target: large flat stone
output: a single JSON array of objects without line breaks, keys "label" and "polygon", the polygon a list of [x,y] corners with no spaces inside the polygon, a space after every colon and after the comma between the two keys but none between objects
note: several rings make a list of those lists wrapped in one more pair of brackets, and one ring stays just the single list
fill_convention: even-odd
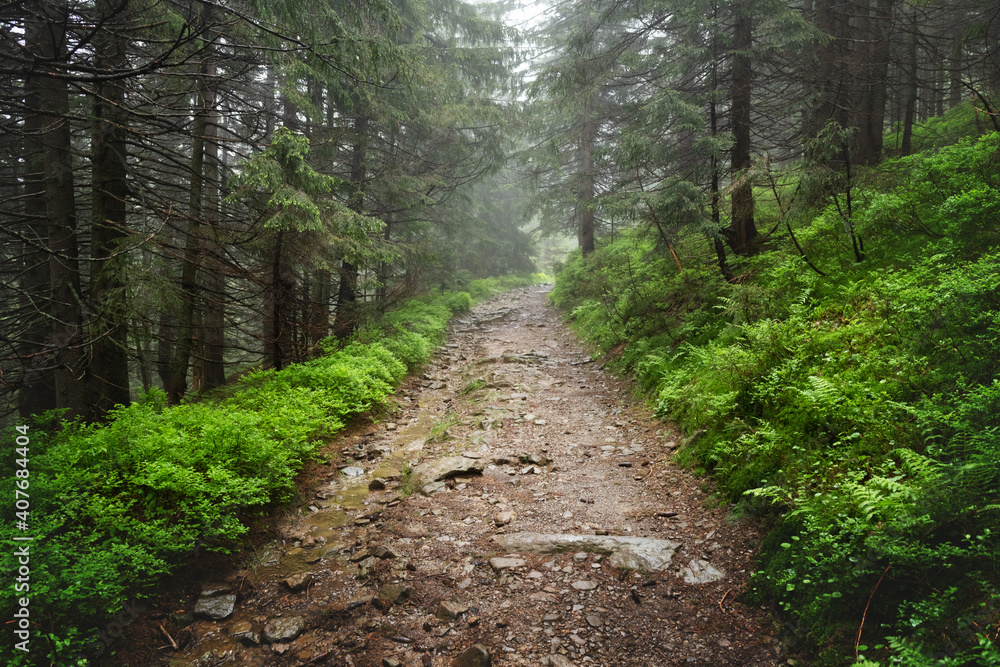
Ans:
[{"label": "large flat stone", "polygon": [[552,554],[583,551],[611,556],[610,563],[616,567],[650,571],[666,570],[670,565],[675,552],[680,546],[680,542],[640,537],[555,534],[548,534],[524,532],[505,535],[498,535],[493,538],[508,552],[520,553]]},{"label": "large flat stone", "polygon": [[483,461],[468,458],[463,456],[450,456],[436,459],[419,464],[412,470],[411,478],[419,481],[417,486],[421,487],[427,484],[458,476],[482,474],[484,467]]},{"label": "large flat stone", "polygon": [[199,597],[194,608],[194,615],[209,618],[215,620],[222,620],[229,617],[234,611],[237,596],[233,594],[228,595],[220,595],[212,597]]}]

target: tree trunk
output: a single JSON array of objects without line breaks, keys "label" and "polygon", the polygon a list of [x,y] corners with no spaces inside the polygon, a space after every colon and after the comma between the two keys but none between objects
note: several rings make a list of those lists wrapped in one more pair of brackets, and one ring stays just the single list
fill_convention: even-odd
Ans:
[{"label": "tree trunk", "polygon": [[[341,270],[333,329],[336,336],[342,340],[350,336],[356,325],[356,301],[357,297],[356,284],[359,270],[349,259],[342,259]],[[364,213],[364,197],[366,182],[366,165],[368,137],[370,119],[364,112],[355,119],[355,136],[352,154],[351,179],[354,190],[348,203],[349,209],[360,214]]]},{"label": "tree trunk", "polygon": [[[23,126],[25,137],[24,143],[25,169],[23,194],[25,221],[23,233],[27,240],[22,248],[23,266],[20,276],[21,308],[23,313],[22,340],[18,348],[21,370],[18,404],[19,415],[24,420],[33,414],[56,409],[54,360],[50,347],[44,343],[50,339],[51,326],[46,315],[50,307],[50,264],[45,249],[48,235],[45,190],[45,156],[39,141],[49,123],[42,111],[41,99],[44,77],[40,72],[26,76],[24,101],[27,112]],[[43,22],[26,20],[25,40],[28,45],[35,45],[41,55],[45,53],[42,46],[45,30]]]},{"label": "tree trunk", "polygon": [[918,25],[917,20],[917,9],[914,5],[911,11],[910,40],[905,74],[907,78],[903,116],[903,126],[901,151],[904,156],[912,153],[912,132],[915,121],[916,108],[919,91],[918,87],[917,54]]},{"label": "tree trunk", "polygon": [[750,112],[752,92],[752,71],[749,53],[752,43],[752,20],[749,7],[744,0],[733,9],[736,13],[733,44],[732,103],[732,124],[733,144],[731,158],[732,175],[735,181],[731,194],[732,218],[731,225],[726,236],[733,251],[739,254],[750,254],[752,241],[757,235],[754,218],[754,201],[752,187],[745,174],[751,166],[751,127]]},{"label": "tree trunk", "polygon": [[[48,310],[51,326],[51,343],[54,354],[54,383],[56,408],[65,408],[67,417],[86,417],[91,414],[92,394],[88,387],[89,381],[83,319],[70,125],[69,120],[69,90],[67,84],[55,76],[41,76],[38,80],[38,112],[41,116],[40,142],[42,149],[45,206],[47,225],[51,299]],[[66,26],[69,20],[67,2],[46,3],[36,16],[45,15],[41,28],[30,27],[28,32],[39,35],[37,49],[42,61],[59,61],[66,57]]]},{"label": "tree trunk", "polygon": [[216,110],[215,71],[214,65],[209,65],[209,83],[206,87],[207,97],[205,108],[209,111],[206,124],[202,216],[205,225],[210,234],[206,242],[205,262],[202,268],[204,289],[203,306],[203,360],[202,391],[225,385],[226,377],[224,361],[225,341],[225,321],[227,300],[225,276],[223,270],[223,250],[219,240],[222,233],[220,227],[220,162],[218,136],[220,118]]},{"label": "tree trunk", "polygon": [[207,131],[209,111],[207,104],[209,97],[206,82],[209,66],[204,60],[199,68],[197,81],[198,91],[196,99],[198,103],[192,130],[192,156],[190,170],[188,221],[180,286],[182,301],[179,316],[176,340],[171,363],[170,384],[166,387],[168,403],[176,405],[186,393],[188,386],[188,374],[195,347],[196,327],[199,313],[198,302],[200,297],[199,278],[203,247],[202,203],[204,183],[205,142]]},{"label": "tree trunk", "polygon": [[579,244],[583,257],[587,256],[595,250],[594,214],[592,206],[595,193],[595,172],[593,156],[595,137],[595,120],[591,117],[592,105],[589,100],[585,108],[579,148],[581,168],[580,177],[580,189],[578,202],[579,210]]},{"label": "tree trunk", "polygon": [[[124,259],[116,257],[127,234],[127,207],[126,152],[127,115],[124,110],[125,90],[122,80],[112,79],[104,82],[97,87],[93,102],[92,175],[92,246],[91,299],[96,307],[96,316],[91,327],[95,400],[94,417],[99,418],[116,405],[130,403],[126,287],[123,273]],[[107,18],[106,28],[98,32],[95,41],[96,63],[98,69],[114,71],[126,66],[126,54],[114,15],[117,3],[110,0],[98,0],[98,15]]]}]

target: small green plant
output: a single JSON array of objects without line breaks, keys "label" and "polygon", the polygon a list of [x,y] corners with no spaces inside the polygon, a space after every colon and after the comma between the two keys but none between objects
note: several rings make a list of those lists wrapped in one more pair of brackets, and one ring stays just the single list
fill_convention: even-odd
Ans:
[{"label": "small green plant", "polygon": [[476,391],[487,388],[487,382],[481,378],[476,378],[465,385],[460,391],[460,395],[467,395]]},{"label": "small green plant", "polygon": [[448,410],[439,421],[433,425],[425,439],[425,444],[442,443],[453,438],[448,429],[461,423],[460,419],[454,411]]}]

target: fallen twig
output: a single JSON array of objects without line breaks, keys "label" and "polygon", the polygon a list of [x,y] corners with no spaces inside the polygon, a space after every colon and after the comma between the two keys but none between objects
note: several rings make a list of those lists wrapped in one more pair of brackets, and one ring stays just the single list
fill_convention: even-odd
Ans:
[{"label": "fallen twig", "polygon": [[719,602],[719,607],[721,612],[725,613],[725,611],[723,607],[723,604],[726,598],[731,591],[732,593],[732,587],[725,592]]},{"label": "fallen twig", "polygon": [[168,640],[175,651],[180,648],[176,641],[175,641],[164,627],[163,623],[160,623],[158,627]]}]

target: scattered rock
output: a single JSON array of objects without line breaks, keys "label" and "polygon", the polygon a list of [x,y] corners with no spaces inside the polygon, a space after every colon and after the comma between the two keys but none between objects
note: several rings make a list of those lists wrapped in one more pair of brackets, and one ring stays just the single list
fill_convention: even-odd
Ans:
[{"label": "scattered rock", "polygon": [[313,578],[311,572],[304,572],[289,576],[282,581],[294,592],[304,590],[312,582]]},{"label": "scattered rock", "polygon": [[481,644],[474,644],[462,653],[451,662],[451,667],[490,667],[491,663],[491,654],[489,650]]},{"label": "scattered rock", "polygon": [[194,615],[207,618],[214,620],[222,620],[229,617],[235,609],[236,595],[231,594],[212,597],[200,597],[197,601],[194,608]]},{"label": "scattered rock", "polygon": [[302,616],[292,616],[290,617],[282,617],[269,619],[265,625],[263,631],[263,637],[266,642],[271,643],[288,642],[299,636],[305,629],[305,622]]},{"label": "scattered rock", "polygon": [[347,476],[351,477],[364,475],[364,469],[356,466],[349,466],[340,470],[341,473]]},{"label": "scattered rock", "polygon": [[521,454],[519,458],[522,463],[543,466],[548,465],[551,461],[545,455],[538,453],[527,453],[525,454]]},{"label": "scattered rock", "polygon": [[386,483],[381,479],[376,478],[370,481],[368,487],[370,491],[381,491],[386,489]]},{"label": "scattered rock", "polygon": [[597,583],[593,581],[589,580],[582,580],[580,581],[576,581],[571,584],[574,589],[582,591],[586,591],[593,590],[597,588]]},{"label": "scattered rock", "polygon": [[459,603],[448,601],[442,601],[439,605],[435,613],[436,618],[447,621],[456,619],[467,611],[468,611],[468,607]]},{"label": "scattered rock", "polygon": [[378,545],[369,550],[372,556],[381,559],[395,559],[400,556],[391,548],[384,545]]},{"label": "scattered rock", "polygon": [[382,600],[401,604],[409,598],[413,591],[411,587],[405,586],[398,584],[385,584],[378,590],[378,598]]},{"label": "scattered rock", "polygon": [[515,514],[511,511],[502,511],[495,514],[493,518],[494,524],[499,527],[509,524],[513,519]]},{"label": "scattered rock", "polygon": [[494,557],[489,560],[490,566],[497,572],[507,569],[517,568],[525,566],[526,562],[524,559],[512,557]]},{"label": "scattered rock", "polygon": [[388,422],[387,424],[386,422],[386,430],[389,431],[395,431],[397,428],[397,424],[392,422]]},{"label": "scattered rock", "polygon": [[585,619],[590,627],[597,628],[603,625],[604,621],[600,616],[593,614],[587,614]]},{"label": "scattered rock", "polygon": [[241,642],[246,645],[259,645],[261,640],[259,632],[256,632],[251,622],[243,620],[244,621],[237,621],[230,626],[228,630],[229,636],[233,639]]},{"label": "scattered rock", "polygon": [[574,667],[574,663],[564,656],[560,654],[552,654],[542,658],[542,665],[548,667]]},{"label": "scattered rock", "polygon": [[700,560],[691,560],[688,566],[680,568],[679,575],[682,576],[685,582],[691,584],[702,584],[709,583],[723,579],[725,576],[724,572],[707,561],[698,559]]}]

